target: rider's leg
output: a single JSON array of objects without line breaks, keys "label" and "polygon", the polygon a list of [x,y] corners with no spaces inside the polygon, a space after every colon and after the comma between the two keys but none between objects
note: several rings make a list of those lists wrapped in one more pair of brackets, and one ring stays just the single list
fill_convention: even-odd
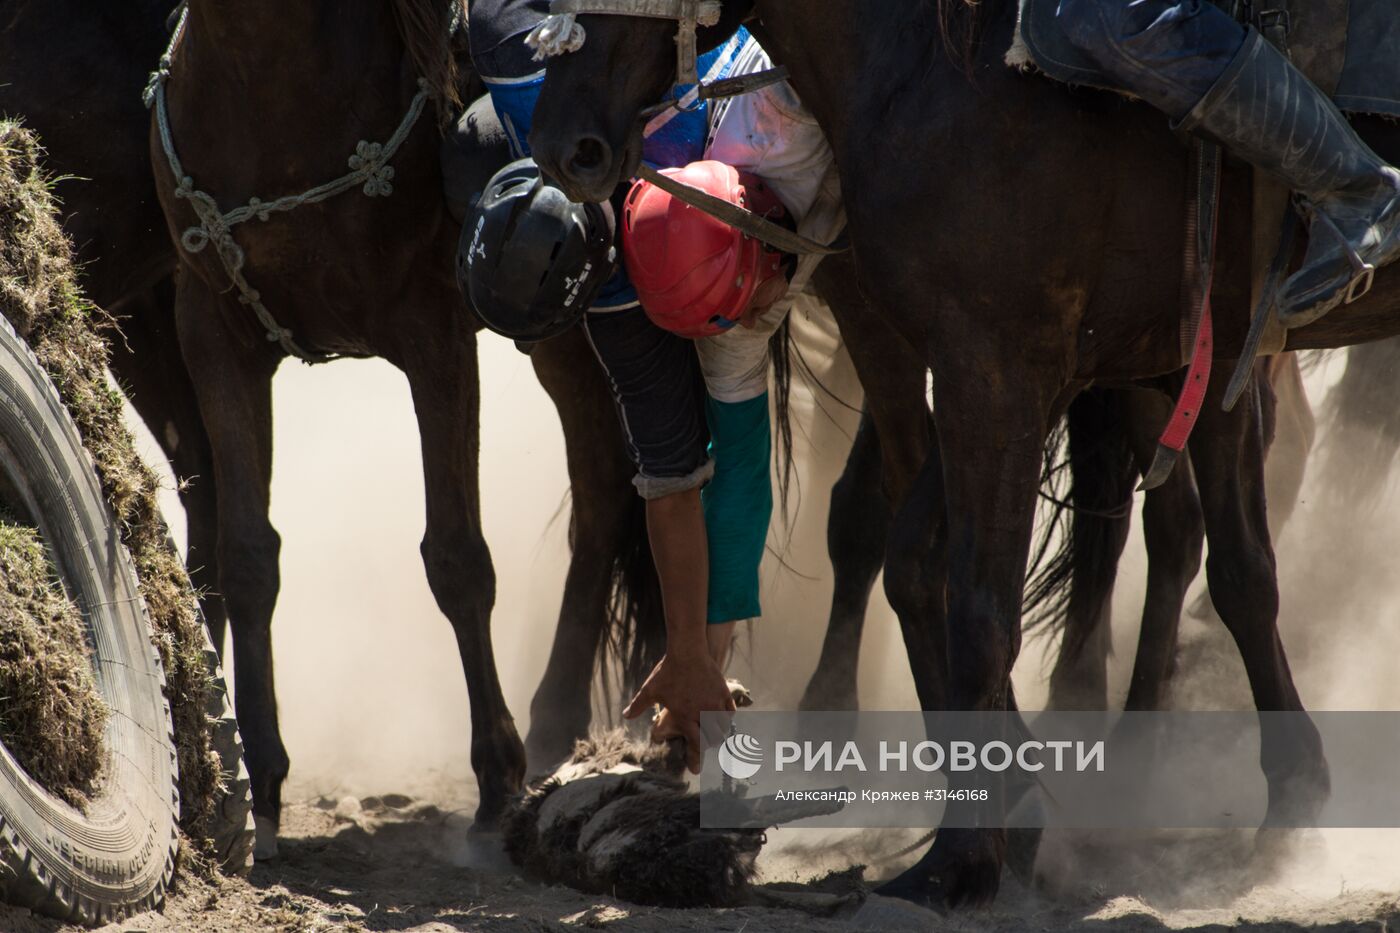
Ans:
[{"label": "rider's leg", "polygon": [[1177,120],[1183,117],[1208,93],[1235,58],[1246,37],[1246,29],[1206,0],[1062,0],[1057,16],[1070,39],[1133,92]]},{"label": "rider's leg", "polygon": [[1060,15],[1071,38],[1132,91],[1172,116],[1179,127],[1216,139],[1238,155],[1276,175],[1307,198],[1316,214],[1303,267],[1285,282],[1278,299],[1280,317],[1287,327],[1307,325],[1348,298],[1353,286],[1364,284],[1361,263],[1377,267],[1400,257],[1400,174],[1363,143],[1334,104],[1272,45],[1204,0],[1063,0]]},{"label": "rider's leg", "polygon": [[485,83],[514,156],[518,158],[530,155],[527,140],[531,118],[544,76],[543,66],[533,58],[533,51],[524,45],[524,37],[537,21],[549,13],[547,0],[529,0],[525,3],[508,0],[474,0],[468,27],[470,51],[474,67]]}]

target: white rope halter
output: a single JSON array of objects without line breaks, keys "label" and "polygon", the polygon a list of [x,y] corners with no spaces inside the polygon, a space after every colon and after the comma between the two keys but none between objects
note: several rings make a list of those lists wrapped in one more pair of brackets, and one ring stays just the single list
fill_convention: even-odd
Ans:
[{"label": "white rope halter", "polygon": [[188,8],[186,4],[156,71],[152,73],[143,95],[144,104],[154,110],[162,148],[175,183],[174,196],[188,201],[199,222],[182,231],[180,245],[189,253],[198,253],[211,244],[238,294],[239,302],[249,307],[263,327],[268,341],[278,343],[285,352],[307,363],[322,363],[337,357],[300,346],[290,329],[281,326],[243,273],[246,255],[233,236],[233,227],[255,218],[266,223],[272,214],[292,210],[302,205],[317,203],[358,186],[366,197],[389,197],[393,190],[394,167],[389,164],[416,124],[430,95],[427,82],[422,78],[402,120],[386,142],[358,140],[354,153],[347,158],[348,173],[298,194],[286,195],[267,201],[254,196],[245,204],[225,212],[211,194],[196,188],[176,152],[166,101],[166,86],[170,79],[173,55],[187,25]]},{"label": "white rope halter", "polygon": [[526,36],[526,45],[534,50],[534,60],[539,61],[581,49],[586,38],[586,31],[575,19],[580,14],[619,15],[671,20],[677,22],[677,75],[679,84],[698,84],[696,40],[696,27],[717,25],[722,13],[722,0],[552,0],[550,14]]}]

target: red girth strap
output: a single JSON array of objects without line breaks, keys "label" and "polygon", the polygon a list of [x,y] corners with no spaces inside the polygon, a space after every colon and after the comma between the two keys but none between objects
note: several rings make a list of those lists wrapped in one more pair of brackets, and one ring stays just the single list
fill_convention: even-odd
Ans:
[{"label": "red girth strap", "polygon": [[1213,330],[1211,303],[1219,197],[1219,181],[1222,153],[1218,145],[1198,140],[1191,151],[1196,180],[1195,195],[1187,210],[1185,265],[1185,276],[1189,288],[1188,311],[1195,335],[1185,382],[1167,425],[1159,439],[1156,456],[1138,489],[1149,490],[1161,485],[1168,478],[1198,419],[1209,383],[1213,354]]},{"label": "red girth strap", "polygon": [[1210,298],[1208,292],[1203,304],[1196,344],[1183,388],[1169,421],[1158,443],[1178,453],[1184,449],[1203,403],[1212,368],[1213,336]]}]

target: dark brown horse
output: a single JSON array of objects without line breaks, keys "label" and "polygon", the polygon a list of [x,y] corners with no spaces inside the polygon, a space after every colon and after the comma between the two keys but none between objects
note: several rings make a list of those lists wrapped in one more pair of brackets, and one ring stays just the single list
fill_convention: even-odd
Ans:
[{"label": "dark brown horse", "polygon": [[[1050,437],[1044,496],[1050,503],[1027,580],[1024,610],[1028,623],[1057,638],[1047,707],[1056,710],[1108,710],[1108,659],[1111,652],[1111,605],[1119,563],[1129,533],[1134,489],[1152,461],[1158,437],[1171,409],[1168,396],[1149,389],[1093,389],[1076,396],[1065,417],[1065,459],[1055,463],[1058,434]],[[892,508],[881,483],[880,437],[868,412],[864,411],[843,473],[833,488],[827,538],[834,579],[833,601],[819,661],[800,702],[802,710],[842,710],[858,708],[857,672],[863,625],[873,585],[884,562]],[[1202,507],[1188,466],[1145,494],[1141,511],[1147,557],[1146,591],[1126,710],[1160,710],[1175,664],[1180,617],[1185,596],[1200,567],[1204,540]],[[1262,361],[1256,374],[1261,399],[1278,401],[1279,418],[1297,429],[1277,433],[1267,460],[1271,526],[1290,512],[1300,491],[1301,469],[1312,441],[1302,422],[1311,418],[1306,398],[1291,391],[1297,376],[1296,355],[1288,354]],[[1067,490],[1054,491],[1060,475],[1067,476]]]},{"label": "dark brown horse", "polygon": [[[480,785],[479,825],[490,826],[525,775],[525,755],[497,678],[489,632],[495,578],[479,521],[476,321],[462,305],[452,274],[458,229],[444,203],[438,120],[431,103],[393,158],[392,194],[369,198],[359,189],[236,229],[247,277],[301,346],[315,352],[384,357],[404,371],[410,382],[422,440],[427,510],[423,557],[432,592],[456,632],[472,705],[471,759]],[[224,208],[305,190],[344,174],[359,140],[385,142],[403,120],[423,76],[441,109],[471,85],[468,74],[452,75],[448,4],[419,0],[299,4],[252,2],[236,6],[192,0],[167,84],[169,127],[185,172]],[[219,581],[233,635],[238,710],[252,776],[261,854],[272,852],[288,758],[278,730],[269,627],[278,590],[278,536],[267,518],[271,460],[271,379],[286,354],[240,301],[214,247],[198,252],[165,248],[166,261],[179,259],[174,307],[179,339],[210,445],[217,512]],[[547,673],[533,704],[532,752],[552,761],[588,728],[590,683],[625,554],[638,553],[639,509],[610,397],[580,333],[538,346],[533,365],[562,415],[573,491],[575,555]],[[175,243],[199,219],[176,190],[157,126],[149,142],[161,206]],[[506,155],[483,148],[477,168],[481,185]]]},{"label": "dark brown horse", "polygon": [[[1068,511],[1063,546],[1054,556],[1032,567],[1026,605],[1032,619],[1062,633],[1050,680],[1049,708],[1065,710],[1102,710],[1107,704],[1107,659],[1111,649],[1110,610],[1118,564],[1130,529],[1132,492],[1155,454],[1157,437],[1169,414],[1170,399],[1154,391],[1093,389],[1076,397],[1067,416],[1069,490],[1056,507]],[[1127,710],[1160,710],[1175,663],[1183,600],[1199,569],[1205,532],[1201,504],[1189,466],[1174,471],[1163,485],[1145,493],[1141,513],[1147,558],[1146,588],[1135,659],[1125,704]],[[1311,409],[1303,390],[1296,354],[1284,354],[1258,362],[1255,374],[1257,396],[1269,410],[1262,426],[1273,426],[1264,473],[1271,535],[1274,541],[1297,503],[1313,438]]]},{"label": "dark brown horse", "polygon": [[[1100,94],[1074,93],[1003,66],[1018,14],[1014,0],[916,0],[865,5],[849,0],[730,0],[708,43],[749,13],[758,13],[766,42],[826,131],[839,164],[861,285],[889,324],[903,333],[932,371],[939,457],[930,456],[902,513],[921,514],[923,528],[946,526],[946,548],[928,548],[918,569],[930,580],[946,580],[946,602],[931,599],[925,632],[905,632],[924,706],[996,710],[1014,706],[1008,677],[1020,645],[1020,607],[1044,438],[1073,397],[1091,382],[1127,384],[1177,370],[1182,229],[1188,183],[1184,147],[1158,112]],[[1277,631],[1277,583],[1263,495],[1263,441],[1255,398],[1223,413],[1218,386],[1205,401],[1191,451],[1210,548],[1207,571],[1214,602],[1240,649],[1259,710],[1302,710]],[[588,37],[580,51],[551,60],[531,139],[539,162],[579,199],[603,198],[635,169],[637,117],[674,80],[675,23],[610,16],[581,16]],[[987,902],[997,891],[1006,833],[986,829],[942,831],[928,854],[895,887],[903,895],[958,904]],[[1249,172],[1232,162],[1226,170],[1215,301],[1219,314],[1216,355],[1225,366],[1242,348],[1249,296]],[[1310,726],[1264,731],[1260,760],[1269,784],[1269,819],[1305,816],[1320,807],[1330,785],[1318,735]],[[1397,272],[1387,270],[1366,299],[1288,336],[1288,349],[1339,346],[1397,334]],[[1382,155],[1400,156],[1400,131],[1376,120],[1357,125]],[[949,53],[959,33],[975,36],[969,65]],[[945,604],[947,640],[931,636]]]},{"label": "dark brown horse", "polygon": [[[165,0],[146,1],[119,14],[85,0],[25,5],[0,28],[0,111],[22,115],[46,140],[50,170],[73,178],[61,184],[66,228],[79,250],[88,296],[119,319],[123,338],[115,341],[113,364],[118,379],[170,459],[188,515],[189,561],[216,644],[222,647],[226,619],[220,570],[214,457],[177,339],[173,310],[176,251],[162,220],[150,169],[149,115],[138,93],[169,40],[170,4]],[[555,758],[588,728],[587,694],[598,646],[607,630],[609,600],[633,600],[633,606],[613,606],[615,616],[647,617],[650,569],[640,514],[618,446],[605,441],[616,431],[613,410],[601,400],[593,359],[563,340],[534,357],[537,374],[560,410],[575,493],[571,541],[574,547],[557,634],[546,675],[532,705],[532,728],[526,744],[532,761]],[[468,117],[457,140],[455,168],[478,183],[504,159],[503,141]],[[854,525],[843,525],[838,502],[833,539],[844,543],[834,559],[840,581],[851,580],[850,560],[860,565],[856,580],[883,560],[884,538],[868,542],[844,531],[864,524],[864,516],[853,510]],[[848,316],[862,305],[848,258],[832,261],[819,275],[821,289]],[[881,497],[879,447],[873,460],[856,458],[861,481],[851,493]],[[872,408],[898,436],[909,434],[879,382],[872,381]],[[907,484],[922,457],[895,443],[887,469]],[[907,411],[923,410],[922,378],[886,380],[905,394]],[[854,353],[889,358],[900,353],[871,344],[890,335],[868,332],[851,342]],[[219,127],[196,124],[196,138],[219,138]],[[839,593],[832,617],[857,609]],[[361,249],[375,251],[375,243],[363,237]],[[105,80],[89,80],[95,69]]]},{"label": "dark brown horse", "polygon": [[[73,242],[87,297],[119,320],[124,339],[112,341],[112,370],[180,477],[208,477],[212,471],[208,443],[176,340],[172,313],[174,252],[162,224],[147,155],[147,117],[138,92],[167,41],[168,0],[142,0],[117,14],[106,3],[66,0],[62,2],[17,5],[0,26],[0,112],[20,118],[38,133],[46,151],[46,169],[63,180],[58,186],[65,230]],[[221,634],[224,616],[217,590],[216,525],[212,483],[181,484],[180,496],[189,516],[189,568],[212,632]]]}]

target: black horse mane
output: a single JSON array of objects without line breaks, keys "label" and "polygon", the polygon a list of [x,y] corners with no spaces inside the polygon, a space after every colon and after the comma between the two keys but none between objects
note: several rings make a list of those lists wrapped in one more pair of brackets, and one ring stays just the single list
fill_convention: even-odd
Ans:
[{"label": "black horse mane", "polygon": [[428,82],[429,89],[438,103],[440,114],[461,110],[462,103],[458,62],[452,46],[452,25],[454,21],[466,22],[466,0],[451,0],[450,4],[437,0],[393,0],[394,16],[407,52],[418,74]]},{"label": "black horse mane", "polygon": [[996,0],[929,0],[934,6],[938,31],[945,52],[952,63],[971,76],[972,69],[981,29],[983,13],[988,11],[988,6],[996,6]]}]

